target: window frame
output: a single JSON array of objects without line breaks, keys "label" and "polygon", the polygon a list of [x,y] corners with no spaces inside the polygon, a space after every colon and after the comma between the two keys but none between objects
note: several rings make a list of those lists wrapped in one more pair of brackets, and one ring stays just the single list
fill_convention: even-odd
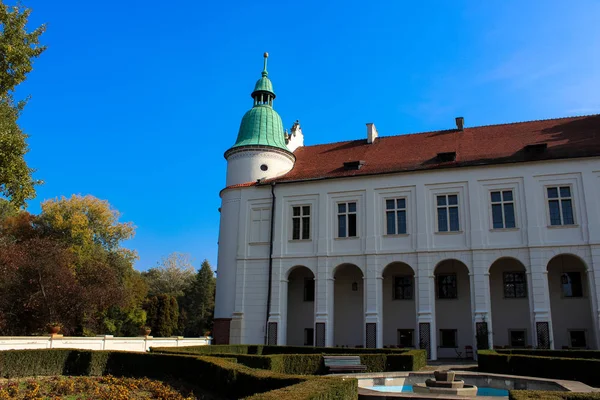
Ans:
[{"label": "window frame", "polygon": [[[458,330],[456,329],[439,329],[439,343],[440,343],[439,347],[442,348],[448,348],[457,349],[458,347]],[[443,343],[443,333],[444,331],[453,332],[454,336],[454,346],[450,346]]]},{"label": "window frame", "polygon": [[[489,201],[490,219],[490,229],[494,231],[519,230],[518,217],[518,210],[516,198],[517,193],[514,187],[509,187],[505,188],[497,188],[489,189],[488,196]],[[498,228],[494,227],[493,205],[501,205],[502,218],[503,228]],[[504,206],[507,204],[512,204],[513,208],[514,222],[515,227],[506,227],[506,221],[505,210]],[[509,190],[512,194],[512,201],[504,201],[504,192],[508,192]],[[492,193],[499,192],[500,194],[500,201],[492,201]]]},{"label": "window frame", "polygon": [[[461,206],[460,192],[456,191],[457,192],[448,192],[434,193],[434,210],[435,208],[434,216],[435,222],[436,234],[457,234],[462,233]],[[447,226],[447,231],[440,231],[439,211],[437,211],[442,208],[446,210]],[[456,208],[457,213],[458,230],[451,230],[450,213],[450,208]],[[456,205],[449,205],[449,196],[457,196],[457,201]],[[438,205],[438,197],[445,197],[446,205]]]},{"label": "window frame", "polygon": [[[439,300],[454,300],[458,299],[458,274],[456,273],[444,273],[440,274],[436,274],[436,298]],[[440,278],[444,277],[448,277],[449,276],[453,276],[454,278],[454,296],[452,297],[441,297],[441,291]]]},{"label": "window frame", "polygon": [[[528,299],[528,289],[527,276],[526,272],[522,271],[504,271],[502,276],[503,282],[502,280],[503,288],[503,299]],[[506,278],[508,274],[518,274],[523,275],[524,296],[517,296],[516,288],[514,290],[514,296],[507,296],[506,285],[507,285]],[[513,284],[515,283],[513,279]]]},{"label": "window frame", "polygon": [[[413,300],[414,298],[414,275],[394,275],[392,281],[392,301]],[[396,297],[396,287],[397,289],[396,280],[399,279],[404,279],[409,278],[409,286],[411,290],[410,294],[410,298],[405,297],[404,293],[405,293],[404,289],[402,290],[403,294],[403,297]],[[408,285],[400,285],[404,288]]]},{"label": "window frame", "polygon": [[[578,226],[575,200],[574,185],[571,183],[559,184],[561,183],[555,183],[544,185],[544,192],[547,226],[549,228],[570,228]],[[573,224],[564,224],[564,215],[562,205],[562,201],[567,199],[571,201],[571,207]],[[559,214],[561,223],[557,225],[553,225],[550,210],[550,201],[558,201],[559,209]],[[560,187],[568,187],[571,195],[568,197],[562,197],[560,193]],[[548,195],[548,189],[552,188],[556,188],[559,196],[551,199]]]},{"label": "window frame", "polygon": [[[584,274],[580,271],[564,271],[560,273],[559,278],[560,286],[561,298],[566,299],[581,299],[586,297],[585,289],[585,284],[584,280],[585,278]],[[579,287],[581,295],[579,296],[566,296],[565,293],[562,281],[562,274],[579,274]],[[572,282],[571,285],[572,287]]]},{"label": "window frame", "polygon": [[[589,347],[588,344],[588,337],[587,330],[585,329],[568,329],[569,343],[569,347],[573,348],[574,349],[586,349]],[[572,343],[572,335],[571,337],[572,332],[582,332],[584,336],[585,346],[583,347],[574,347]]]},{"label": "window frame", "polygon": [[[291,210],[291,214],[290,241],[296,242],[303,241],[312,241],[312,220],[313,222],[312,213],[312,204],[290,204]],[[308,217],[308,237],[306,238],[303,237],[303,219]],[[299,219],[299,239],[294,238],[294,221]],[[294,214],[294,209],[299,207],[300,213],[297,217]],[[308,215],[304,215],[304,207],[308,207],[309,212]]]},{"label": "window frame", "polygon": [[[415,346],[415,336],[414,334],[415,330],[413,329],[397,329],[397,346],[404,348],[414,348]],[[402,346],[401,335],[402,337],[401,332],[410,332],[411,342],[412,343],[408,346]]]},{"label": "window frame", "polygon": [[[527,330],[525,329],[509,329],[508,331],[509,335],[508,340],[510,346],[512,347],[521,348],[525,348],[527,345]],[[523,338],[524,336],[523,345],[521,346],[517,346],[513,345],[512,336],[513,331],[514,332],[523,332]]]},{"label": "window frame", "polygon": [[[335,239],[354,239],[359,237],[359,225],[358,216],[359,204],[358,200],[343,200],[339,201],[336,201],[335,204],[336,209],[335,216],[336,234]],[[340,236],[340,229],[339,218],[342,214],[345,216],[346,225],[345,230],[345,236]],[[355,236],[350,236],[349,215],[355,215]],[[346,211],[341,214],[338,207],[343,204],[346,206]],[[353,212],[349,211],[349,204],[354,204],[355,208]]]},{"label": "window frame", "polygon": [[[405,236],[409,234],[409,222],[408,205],[409,199],[405,196],[396,196],[394,197],[387,197],[383,198],[383,215],[384,219],[383,230],[383,235],[388,237],[397,236]],[[388,221],[387,216],[389,212],[394,212],[394,233],[388,233]],[[398,215],[398,211],[404,211],[404,232],[399,232]],[[394,201],[394,209],[387,209],[387,201]],[[398,208],[398,200],[404,200],[404,208]]]},{"label": "window frame", "polygon": [[[248,209],[249,216],[248,235],[248,245],[261,245],[268,244],[269,242],[271,226],[271,221],[272,215],[271,206],[266,204],[251,204]],[[266,230],[267,234],[267,238],[262,241],[260,237],[261,229],[263,223],[267,223]],[[259,223],[258,234],[258,238],[253,238],[253,226],[256,221],[260,222]],[[253,219],[253,212],[260,212],[260,218],[257,220]],[[262,219],[262,215],[263,211],[266,211],[269,218],[267,219]]]}]

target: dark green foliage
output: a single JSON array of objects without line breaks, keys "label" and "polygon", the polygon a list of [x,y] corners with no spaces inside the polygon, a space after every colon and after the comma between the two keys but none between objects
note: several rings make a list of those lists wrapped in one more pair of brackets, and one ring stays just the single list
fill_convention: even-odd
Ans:
[{"label": "dark green foliage", "polygon": [[184,295],[182,308],[184,309],[188,319],[185,323],[184,335],[188,336],[202,336],[206,332],[211,330],[214,310],[215,292],[216,280],[213,272],[208,260],[204,260],[195,277],[194,281]]},{"label": "dark green foliage", "polygon": [[600,369],[600,360],[592,359],[557,357],[545,357],[529,355],[509,354],[503,354],[490,350],[478,352],[479,371],[524,376],[531,376],[554,379],[576,380],[594,386],[600,386],[600,374],[597,373]]},{"label": "dark green foliage", "polygon": [[353,400],[358,398],[358,389],[357,380],[353,379],[346,379],[346,380],[326,378],[318,378],[316,379],[311,379],[301,383],[276,390],[251,396],[246,400],[280,400],[284,399],[295,400]]},{"label": "dark green foliage", "polygon": [[319,354],[280,354],[276,355],[265,356],[271,359],[271,371],[287,374],[300,375],[316,375],[323,374],[325,371],[323,360],[323,356]]},{"label": "dark green foliage", "polygon": [[593,359],[600,359],[600,351],[596,350],[566,350],[522,349],[500,349],[495,351],[500,354],[504,354],[527,355],[547,357],[570,358]]},{"label": "dark green foliage", "polygon": [[144,309],[146,312],[146,323],[151,328],[153,336],[162,337],[167,337],[171,336],[177,331],[179,324],[179,307],[176,300],[173,296],[162,294],[161,295],[153,296],[147,299],[144,303]]},{"label": "dark green foliage", "polygon": [[600,393],[579,393],[569,392],[547,391],[518,390],[509,391],[509,400],[536,400],[540,399],[547,400],[596,400],[600,399]]},{"label": "dark green foliage", "polygon": [[152,348],[151,351],[160,352],[168,352],[194,354],[244,354],[261,355],[284,354],[403,354],[409,352],[422,350],[398,349],[345,348],[331,347],[288,346],[247,345],[212,345],[210,346],[190,346],[174,348]]}]

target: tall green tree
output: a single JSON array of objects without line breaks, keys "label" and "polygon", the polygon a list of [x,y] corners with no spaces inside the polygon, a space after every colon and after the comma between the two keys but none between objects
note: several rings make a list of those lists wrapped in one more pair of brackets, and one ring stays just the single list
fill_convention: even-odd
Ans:
[{"label": "tall green tree", "polygon": [[0,195],[6,198],[14,205],[18,207],[24,206],[26,200],[35,197],[35,185],[42,182],[33,179],[33,169],[29,168],[24,158],[29,149],[26,142],[27,136],[20,128],[17,121],[25,105],[26,100],[14,101],[14,91],[17,86],[24,81],[33,68],[33,60],[42,54],[46,47],[39,44],[39,39],[45,30],[45,24],[28,33],[27,24],[31,11],[21,6],[9,6],[0,0]]},{"label": "tall green tree", "polygon": [[144,306],[147,316],[147,325],[151,328],[153,336],[162,337],[166,337],[171,336],[178,331],[179,319],[179,306],[175,297],[164,294],[150,297],[145,301]]},{"label": "tall green tree", "polygon": [[148,292],[149,296],[164,294],[180,299],[191,286],[194,282],[195,270],[192,264],[192,260],[189,254],[174,252],[167,256],[162,258],[157,267],[151,268],[142,274],[148,285]]},{"label": "tall green tree", "polygon": [[216,280],[212,269],[208,260],[204,260],[195,277],[193,284],[187,292],[184,298],[185,302],[183,308],[185,312],[187,319],[184,331],[185,336],[200,336],[212,329],[212,322],[214,313],[215,293]]}]

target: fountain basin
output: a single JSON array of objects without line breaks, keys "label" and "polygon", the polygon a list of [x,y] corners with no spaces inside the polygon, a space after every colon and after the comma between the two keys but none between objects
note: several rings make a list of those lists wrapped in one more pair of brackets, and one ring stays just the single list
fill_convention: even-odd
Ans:
[{"label": "fountain basin", "polygon": [[455,381],[453,382],[447,382],[451,384],[456,383],[456,384],[461,383],[455,387],[449,387],[429,386],[425,384],[421,384],[417,383],[412,385],[413,392],[416,393],[434,394],[441,395],[447,395],[464,396],[473,397],[477,395],[478,388],[473,385],[465,385],[463,381]]}]

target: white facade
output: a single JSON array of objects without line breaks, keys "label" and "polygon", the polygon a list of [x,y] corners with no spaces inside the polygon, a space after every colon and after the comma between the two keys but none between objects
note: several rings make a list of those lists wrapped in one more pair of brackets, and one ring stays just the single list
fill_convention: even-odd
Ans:
[{"label": "white facade", "polygon": [[[215,319],[229,320],[229,343],[258,343],[336,345],[380,347],[405,343],[428,348],[430,358],[465,356],[465,346],[476,348],[476,331],[488,332],[488,345],[599,348],[600,240],[600,158],[583,158],[458,168],[269,185],[224,189],[222,199]],[[547,187],[568,187],[575,223],[551,226]],[[516,227],[493,230],[491,192],[511,191]],[[444,195],[457,196],[458,230],[441,233],[437,201]],[[386,199],[405,199],[406,231],[387,235]],[[340,203],[356,203],[356,237],[338,238],[338,207]],[[309,207],[309,236],[293,239],[292,224],[294,207]],[[271,298],[267,321],[270,245],[272,249]],[[306,294],[313,276],[315,289],[314,302]],[[272,190],[275,198],[272,244],[271,235]],[[524,279],[518,291],[510,279]],[[396,282],[404,282],[404,287],[398,290]]]}]

